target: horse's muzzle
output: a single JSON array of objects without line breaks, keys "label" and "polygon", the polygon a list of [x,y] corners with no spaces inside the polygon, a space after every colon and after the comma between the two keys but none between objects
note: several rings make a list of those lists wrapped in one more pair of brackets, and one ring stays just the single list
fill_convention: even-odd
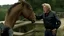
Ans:
[{"label": "horse's muzzle", "polygon": [[35,23],[34,19],[32,22],[33,23]]}]

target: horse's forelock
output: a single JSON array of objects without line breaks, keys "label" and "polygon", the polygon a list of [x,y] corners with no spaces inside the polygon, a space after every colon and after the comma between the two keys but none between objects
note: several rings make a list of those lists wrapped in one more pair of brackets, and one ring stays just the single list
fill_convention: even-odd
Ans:
[{"label": "horse's forelock", "polygon": [[26,6],[27,9],[33,8],[32,7],[28,2],[24,1],[22,3],[23,6]]}]

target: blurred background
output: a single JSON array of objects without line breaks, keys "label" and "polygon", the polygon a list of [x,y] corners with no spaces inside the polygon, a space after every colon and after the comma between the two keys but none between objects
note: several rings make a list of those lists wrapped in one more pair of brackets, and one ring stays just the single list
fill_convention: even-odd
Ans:
[{"label": "blurred background", "polygon": [[[42,13],[43,12],[42,5],[40,4],[45,3],[49,3],[51,5],[52,9],[52,10],[56,11],[56,12],[60,18],[63,18],[64,16],[63,17],[64,11],[64,0],[25,0],[29,3],[30,3],[34,11],[37,15]],[[11,6],[12,5],[17,2],[19,1],[17,0],[13,3],[13,1],[12,0],[10,1],[11,3],[10,5],[8,1],[2,1],[2,3],[7,2],[8,2],[8,4],[4,4],[2,5],[1,3],[0,8],[0,19],[1,21],[4,20],[5,14],[7,11]]]},{"label": "blurred background", "polygon": [[[64,22],[63,23],[64,19],[63,18],[64,18],[64,0],[26,0],[27,2],[30,3],[35,13],[36,13],[36,15],[38,15],[41,14],[43,12],[43,9],[42,9],[42,3],[49,3],[51,5],[53,11],[56,11],[56,13],[58,15],[58,17],[60,17],[62,23],[62,26],[61,29],[58,30],[58,32],[57,32],[57,36],[64,36],[64,29],[63,29],[63,24],[64,24]],[[36,36],[44,36],[44,27],[43,27],[42,23],[40,23],[41,25],[28,24],[28,25],[24,25],[21,27],[20,28],[15,28],[14,31],[18,32],[19,31],[19,32],[25,33],[26,32],[33,28],[34,26],[36,26],[36,29],[41,31],[37,31],[35,33],[31,33],[32,35],[31,36],[35,36],[36,35]],[[4,21],[5,15],[10,7],[15,3],[18,2],[18,0],[16,0],[13,2],[13,0],[8,1],[8,0],[6,1],[6,0],[3,0],[2,3],[4,3],[4,2],[8,2],[8,4],[6,3],[6,4],[0,4],[0,21]],[[23,21],[22,20],[26,20],[24,17],[20,17],[19,20]],[[24,36],[30,36],[30,35],[24,35]],[[11,2],[10,4],[9,2]],[[17,23],[18,25],[19,23]],[[21,23],[22,24],[23,22]],[[35,23],[38,24],[38,23]],[[19,30],[22,30],[22,31]],[[18,30],[18,29],[20,29]],[[1,1],[1,0],[0,0]],[[0,2],[1,3],[1,2]],[[21,28],[22,28],[22,29]]]}]

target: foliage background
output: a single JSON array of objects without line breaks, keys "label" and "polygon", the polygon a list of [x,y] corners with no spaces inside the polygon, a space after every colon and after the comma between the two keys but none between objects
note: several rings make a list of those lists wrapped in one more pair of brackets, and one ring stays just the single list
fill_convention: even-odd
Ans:
[{"label": "foliage background", "polygon": [[[51,5],[52,9],[52,10],[56,11],[59,17],[64,18],[63,13],[64,15],[64,0],[25,0],[29,3],[30,3],[33,9],[36,14],[37,15],[41,14],[43,12],[42,5],[40,4],[45,3],[49,3]],[[3,21],[5,17],[5,15],[7,11],[11,6],[12,5],[0,5],[0,21]]]}]

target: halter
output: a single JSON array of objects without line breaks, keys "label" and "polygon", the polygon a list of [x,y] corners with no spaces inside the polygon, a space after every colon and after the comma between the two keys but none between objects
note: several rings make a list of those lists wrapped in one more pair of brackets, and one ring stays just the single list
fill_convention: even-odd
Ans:
[{"label": "halter", "polygon": [[31,14],[26,18],[29,19],[32,14],[32,11]]},{"label": "halter", "polygon": [[[28,17],[26,18],[29,19],[29,18],[32,14],[32,11]],[[24,6],[23,7],[25,6],[22,4],[20,4]]]}]

